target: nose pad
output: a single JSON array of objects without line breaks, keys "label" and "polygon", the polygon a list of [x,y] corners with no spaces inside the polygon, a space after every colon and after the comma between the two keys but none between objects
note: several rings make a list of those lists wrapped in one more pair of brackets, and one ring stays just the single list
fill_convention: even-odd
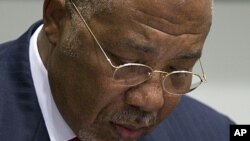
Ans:
[{"label": "nose pad", "polygon": [[[149,112],[153,112],[157,111],[163,106],[164,102],[163,90],[162,90],[160,81],[159,81],[156,82],[152,77],[151,80],[149,80],[132,88],[127,91],[125,100],[127,104],[137,107],[141,110]],[[159,80],[159,76],[158,78],[158,80]],[[156,75],[158,76],[160,75]]]}]

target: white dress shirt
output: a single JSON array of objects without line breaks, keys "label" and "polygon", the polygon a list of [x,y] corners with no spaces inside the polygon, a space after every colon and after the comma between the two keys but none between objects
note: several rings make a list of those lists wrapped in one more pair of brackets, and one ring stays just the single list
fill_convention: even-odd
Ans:
[{"label": "white dress shirt", "polygon": [[38,35],[41,30],[43,26],[42,24],[35,32],[32,36],[30,40],[29,56],[31,69],[32,76],[37,96],[38,100],[47,129],[51,141],[67,141],[75,137],[75,135],[64,120],[59,112],[52,96],[50,87],[48,79],[48,73],[42,61],[38,51],[37,41]]}]

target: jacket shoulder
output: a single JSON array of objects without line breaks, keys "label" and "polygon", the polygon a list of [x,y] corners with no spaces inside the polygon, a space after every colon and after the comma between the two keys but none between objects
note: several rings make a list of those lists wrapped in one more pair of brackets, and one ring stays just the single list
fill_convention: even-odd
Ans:
[{"label": "jacket shoulder", "polygon": [[[16,140],[21,141],[31,141],[43,139],[49,140],[47,132],[38,102],[31,74],[29,58],[29,46],[30,38],[39,25],[41,25],[41,21],[31,26],[23,35],[16,40],[4,43],[0,45],[0,134],[1,140],[6,141],[12,141]],[[38,136],[40,139],[37,139]]]}]

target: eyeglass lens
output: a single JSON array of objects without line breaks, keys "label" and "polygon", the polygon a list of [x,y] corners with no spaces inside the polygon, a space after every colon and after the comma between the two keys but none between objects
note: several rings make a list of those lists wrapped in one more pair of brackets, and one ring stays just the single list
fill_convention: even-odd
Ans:
[{"label": "eyeglass lens", "polygon": [[115,80],[117,80],[123,85],[133,86],[142,83],[148,79],[149,79],[151,72],[152,74],[152,69],[148,67],[137,65],[128,65],[126,66],[122,66],[116,69],[114,72],[113,76]]},{"label": "eyeglass lens", "polygon": [[[163,76],[162,84],[163,90],[168,92],[172,94],[184,94],[189,92],[193,90],[198,87],[201,83],[201,78],[197,75],[196,75],[191,72],[173,72]],[[142,83],[150,78],[152,73],[153,73],[151,68],[149,67],[137,65],[128,65],[124,66],[117,67],[113,75],[114,79],[118,81],[121,85],[134,86]]]}]

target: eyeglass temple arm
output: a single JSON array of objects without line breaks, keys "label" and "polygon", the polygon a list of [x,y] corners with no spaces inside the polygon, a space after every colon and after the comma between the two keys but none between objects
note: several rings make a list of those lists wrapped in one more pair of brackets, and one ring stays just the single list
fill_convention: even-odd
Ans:
[{"label": "eyeglass temple arm", "polygon": [[199,58],[200,67],[201,65],[202,75],[202,80],[203,82],[207,82],[207,80],[203,67],[200,59]]},{"label": "eyeglass temple arm", "polygon": [[90,28],[85,20],[82,16],[80,12],[75,4],[72,0],[70,0],[75,9],[83,22],[87,29],[90,33],[99,47],[106,58],[112,67],[117,68],[115,65],[113,65],[111,61],[103,49],[99,42]]}]

